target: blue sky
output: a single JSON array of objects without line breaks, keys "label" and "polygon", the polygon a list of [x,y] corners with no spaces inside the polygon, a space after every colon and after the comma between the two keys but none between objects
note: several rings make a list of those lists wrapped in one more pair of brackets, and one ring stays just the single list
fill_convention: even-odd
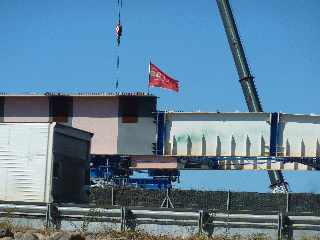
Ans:
[{"label": "blue sky", "polygon": [[[54,0],[0,0],[0,71],[1,91],[14,92],[33,92],[56,91],[74,92],[83,91],[114,91],[116,74],[115,68],[116,56],[120,54],[120,91],[146,91],[149,59],[181,83],[181,91],[177,93],[152,88],[152,93],[160,97],[159,102],[159,109],[193,111],[247,111],[235,68],[215,1],[211,0],[190,1],[174,0],[123,0],[122,16],[123,34],[120,49],[116,50],[114,30],[117,16],[116,0]],[[320,1],[316,0],[271,0],[267,1],[237,0],[230,0],[251,69],[256,79],[257,88],[265,111],[279,111],[293,113],[319,113],[320,65]],[[260,191],[267,191],[268,179],[265,172],[188,172],[182,174],[182,187]],[[301,173],[284,173],[293,191],[305,191],[320,192],[318,185],[320,179],[319,173],[305,172]]]}]

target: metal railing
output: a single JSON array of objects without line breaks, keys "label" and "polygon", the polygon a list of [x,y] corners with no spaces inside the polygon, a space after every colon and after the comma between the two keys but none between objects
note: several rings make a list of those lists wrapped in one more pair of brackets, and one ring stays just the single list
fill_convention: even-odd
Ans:
[{"label": "metal railing", "polygon": [[305,230],[320,231],[320,216],[313,216],[312,213],[300,213],[299,215],[288,212],[237,211],[199,210],[154,208],[129,208],[125,207],[99,208],[92,206],[69,205],[61,206],[52,204],[44,205],[28,205],[21,203],[0,203],[0,218],[13,218],[46,219],[46,227],[50,227],[61,228],[61,221],[78,221],[97,222],[116,223],[120,224],[121,232],[132,228],[133,230],[138,226],[144,224],[168,225],[181,226],[193,226],[198,228],[199,233],[211,235],[218,228],[223,228],[227,229],[236,228],[263,229],[273,229],[278,231],[278,239],[292,239],[293,230]]}]

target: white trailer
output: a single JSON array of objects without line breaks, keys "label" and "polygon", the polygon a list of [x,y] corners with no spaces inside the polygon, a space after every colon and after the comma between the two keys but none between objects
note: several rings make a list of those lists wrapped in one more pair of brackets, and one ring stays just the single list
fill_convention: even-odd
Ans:
[{"label": "white trailer", "polygon": [[86,189],[89,184],[90,178],[89,161],[90,145],[92,134],[78,129],[55,123],[0,123],[0,201],[16,201],[46,203],[57,202],[72,202],[79,203],[87,201]]}]

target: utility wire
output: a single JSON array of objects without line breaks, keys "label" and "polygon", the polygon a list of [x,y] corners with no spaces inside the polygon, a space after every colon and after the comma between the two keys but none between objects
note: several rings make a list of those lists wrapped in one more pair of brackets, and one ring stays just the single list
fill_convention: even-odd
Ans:
[{"label": "utility wire", "polygon": [[116,34],[116,47],[117,51],[116,66],[116,80],[115,87],[116,91],[118,90],[119,86],[120,65],[120,53],[119,55],[120,42],[122,34],[121,16],[122,2],[122,0],[117,0],[118,16],[118,22],[117,22],[115,30]]}]

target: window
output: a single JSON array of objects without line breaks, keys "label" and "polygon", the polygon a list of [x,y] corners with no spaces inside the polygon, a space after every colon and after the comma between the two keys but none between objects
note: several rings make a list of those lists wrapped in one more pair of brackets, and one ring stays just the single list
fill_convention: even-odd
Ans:
[{"label": "window", "polygon": [[156,110],[156,98],[154,97],[144,96],[146,97],[138,96],[121,96],[119,99],[119,117],[121,117],[122,121],[122,123],[137,123],[139,118],[143,117],[154,118],[153,114]]},{"label": "window", "polygon": [[68,122],[68,117],[72,116],[72,99],[71,97],[59,96],[53,96],[55,97],[50,97],[49,101],[50,103],[50,113],[51,121],[56,122]]}]

